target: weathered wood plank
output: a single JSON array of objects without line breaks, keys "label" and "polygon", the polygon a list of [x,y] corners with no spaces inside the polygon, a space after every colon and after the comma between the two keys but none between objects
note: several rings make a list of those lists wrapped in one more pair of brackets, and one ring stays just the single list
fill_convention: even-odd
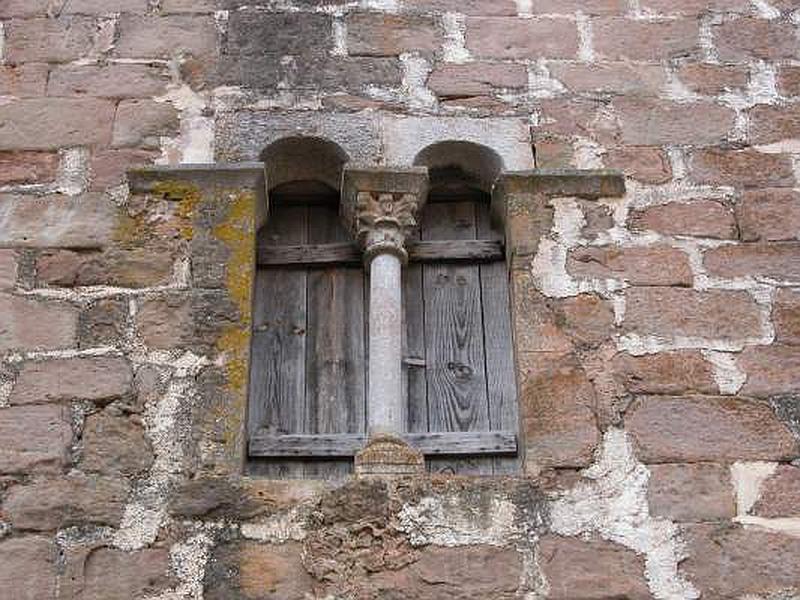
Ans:
[{"label": "weathered wood plank", "polygon": [[[325,244],[286,246],[263,245],[258,247],[258,265],[263,266],[298,265],[307,266],[325,265],[333,263],[359,265],[363,259],[362,251],[355,245],[350,242]],[[417,241],[407,243],[410,262],[483,262],[502,261],[504,257],[504,249],[501,241],[493,240],[456,240],[452,241]]]},{"label": "weathered wood plank", "polygon": [[[425,366],[424,295],[423,282],[423,266],[419,264],[410,264],[403,271],[404,338],[404,358],[403,371],[408,410],[407,428],[408,432],[428,432],[427,388]],[[412,243],[418,243],[419,231],[414,231]]]},{"label": "weathered wood plank", "polygon": [[[489,415],[486,382],[479,272],[478,265],[436,264],[424,265],[424,305],[427,389],[430,432],[489,431]],[[445,240],[476,239],[475,204],[471,202],[430,204],[426,207],[421,232],[422,240]],[[448,472],[492,474],[492,461],[475,461],[474,465],[456,461],[434,461],[429,462],[432,470]]]},{"label": "weathered wood plank", "polygon": [[[303,431],[303,401],[305,392],[306,320],[306,271],[301,269],[259,269],[256,274],[250,383],[248,399],[248,434],[265,427],[276,433],[293,433]],[[271,243],[303,243],[306,238],[306,208],[295,207],[275,210],[268,225],[260,234],[261,239],[269,239]],[[259,465],[259,474],[270,477],[295,477],[303,475],[303,466],[296,463],[275,463],[267,465]]]},{"label": "weathered wood plank", "polygon": [[[310,270],[308,276],[308,297],[309,331],[306,359],[306,432],[314,434],[345,433],[361,433],[365,431],[365,416],[366,398],[363,314],[364,282],[363,270],[358,267],[332,266],[328,268]],[[341,225],[336,207],[315,206],[309,209],[308,244],[336,243],[347,239],[347,233]],[[306,474],[313,477],[334,478],[346,475],[352,469],[348,463],[325,462],[307,465]]]},{"label": "weathered wood plank", "polygon": [[[367,434],[291,435],[276,435],[263,431],[256,434],[251,438],[249,451],[251,456],[262,457],[293,457],[300,458],[333,457],[353,457],[367,442]],[[511,455],[517,453],[517,444],[516,433],[509,431],[487,431],[483,432],[429,433],[407,433],[402,436],[407,442],[429,456],[492,455]]]},{"label": "weathered wood plank", "polygon": [[[513,430],[518,429],[518,407],[511,328],[508,272],[506,263],[480,264],[483,319],[490,429]],[[477,234],[482,239],[502,239],[502,233],[492,229],[488,206],[479,206],[477,213]],[[494,459],[494,474],[515,473],[518,468],[518,457],[499,457]]]}]

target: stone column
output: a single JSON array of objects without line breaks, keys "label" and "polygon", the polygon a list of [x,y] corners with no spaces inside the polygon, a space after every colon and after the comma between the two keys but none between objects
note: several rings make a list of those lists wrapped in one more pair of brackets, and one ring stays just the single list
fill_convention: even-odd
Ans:
[{"label": "stone column", "polygon": [[406,236],[417,226],[417,216],[426,199],[428,177],[426,168],[370,168],[346,167],[343,178],[341,213],[343,220],[363,249],[365,262],[370,274],[368,364],[367,421],[369,435],[388,434],[398,436],[406,431],[406,411],[402,380],[402,341],[403,337],[402,300],[402,268],[408,257],[405,247]]}]

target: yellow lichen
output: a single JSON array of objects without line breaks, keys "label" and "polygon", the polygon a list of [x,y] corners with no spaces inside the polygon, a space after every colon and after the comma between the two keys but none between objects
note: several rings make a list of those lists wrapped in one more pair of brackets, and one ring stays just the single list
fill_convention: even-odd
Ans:
[{"label": "yellow lichen", "polygon": [[179,228],[180,235],[189,242],[193,237],[193,223],[196,209],[201,199],[201,193],[199,189],[196,185],[187,182],[177,181],[163,181],[154,185],[153,190],[154,193],[168,200],[177,201],[178,203],[175,214],[181,221]]}]

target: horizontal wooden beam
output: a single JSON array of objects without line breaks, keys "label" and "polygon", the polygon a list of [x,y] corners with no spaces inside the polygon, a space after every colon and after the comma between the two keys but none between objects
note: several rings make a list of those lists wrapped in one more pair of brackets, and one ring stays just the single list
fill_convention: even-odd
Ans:
[{"label": "horizontal wooden beam", "polygon": [[[362,254],[358,247],[350,242],[329,244],[286,246],[277,246],[261,245],[258,249],[258,266],[309,266],[331,264],[361,264]],[[410,242],[407,247],[410,261],[415,262],[491,262],[503,260],[504,250],[502,242],[491,240],[454,240],[452,241],[424,241]]]},{"label": "horizontal wooden beam", "polygon": [[[251,438],[249,445],[249,455],[253,457],[276,458],[288,458],[351,457],[364,447],[367,441],[366,434],[329,434],[277,435],[264,432],[259,432]],[[407,433],[402,436],[410,445],[418,449],[425,455],[513,455],[517,453],[517,440],[514,432],[504,431],[485,432],[421,433]]]}]

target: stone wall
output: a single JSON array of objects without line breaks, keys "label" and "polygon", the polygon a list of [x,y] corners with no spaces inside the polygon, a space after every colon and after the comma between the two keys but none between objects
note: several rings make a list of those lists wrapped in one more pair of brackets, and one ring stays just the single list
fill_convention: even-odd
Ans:
[{"label": "stone wall", "polygon": [[[677,598],[789,599],[800,595],[800,87],[800,11],[795,0],[329,0],[0,0],[0,596],[1,600],[108,599]],[[494,148],[508,168],[620,168],[628,177],[623,198],[551,197],[537,209],[550,216],[540,222],[521,207],[511,223],[531,244],[512,265],[517,353],[525,472],[509,478],[424,477],[393,481],[270,481],[242,476],[243,389],[246,379],[249,290],[246,284],[253,230],[260,223],[257,168],[241,166],[209,178],[192,170],[154,181],[126,170],[145,165],[255,161],[271,141],[295,134],[326,136],[360,162],[404,165],[429,143],[453,138]]]}]

